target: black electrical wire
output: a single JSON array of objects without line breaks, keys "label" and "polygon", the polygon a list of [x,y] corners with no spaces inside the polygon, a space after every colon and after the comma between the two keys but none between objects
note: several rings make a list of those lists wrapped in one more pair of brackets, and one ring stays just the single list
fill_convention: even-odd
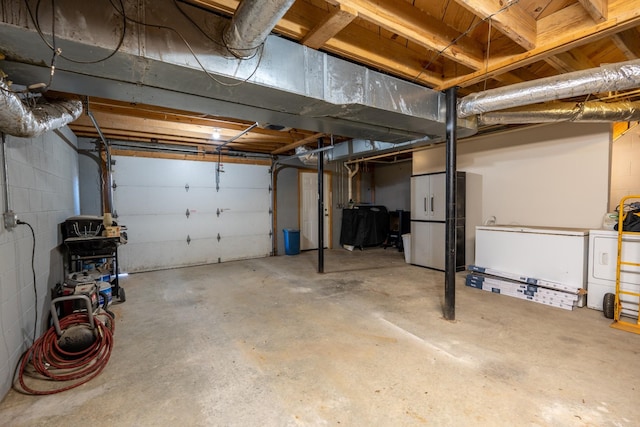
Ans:
[{"label": "black electrical wire", "polygon": [[[472,31],[478,26],[483,23],[491,20],[495,16],[504,12],[511,7],[517,4],[521,0],[509,0],[507,4],[502,7],[497,11],[482,19],[477,22],[469,27],[466,31],[462,33],[455,38],[446,46],[440,50],[435,53],[430,60],[413,79],[412,82],[415,82],[445,51],[449,48],[457,43],[461,39],[467,35]],[[490,37],[490,32],[488,36]]]},{"label": "black electrical wire", "polygon": [[[27,9],[30,17],[40,37],[43,41],[54,53],[54,58],[56,50],[57,52],[55,37],[55,1],[51,0],[52,8],[52,44],[48,41],[41,29],[39,18],[39,11],[42,0],[37,0],[36,6],[35,15],[29,4],[29,0],[24,0]],[[116,47],[105,57],[95,60],[80,60],[71,58],[64,55],[59,51],[59,56],[70,62],[81,64],[96,64],[107,60],[115,55],[121,48],[124,42],[126,31],[126,19],[123,14],[122,26],[122,30]],[[124,9],[124,5],[122,0],[118,0],[123,11]],[[111,0],[109,0],[112,6],[117,9]]]},{"label": "black electrical wire", "polygon": [[[245,83],[254,76],[260,66],[263,57],[264,47],[264,42],[259,47],[259,58],[255,68],[248,77],[237,83],[231,84],[220,81],[214,76],[208,72],[187,40],[179,31],[172,27],[156,24],[149,24],[132,18],[126,15],[123,7],[121,11],[113,4],[113,0],[109,0],[116,11],[126,20],[135,24],[158,29],[161,30],[171,31],[177,35],[190,52],[204,73],[212,80],[218,84],[227,87],[236,87]],[[247,60],[252,58],[243,58]],[[252,57],[258,54],[257,52]]]},{"label": "black electrical wire", "polygon": [[33,335],[33,339],[32,343],[35,343],[36,339],[37,330],[38,322],[38,295],[36,282],[35,263],[35,250],[36,242],[35,233],[33,227],[29,223],[19,220],[18,219],[17,224],[22,225],[27,225],[31,231],[32,237],[32,251],[31,264],[33,279],[33,285],[35,300],[34,306],[35,308],[35,319]]},{"label": "black electrical wire", "polygon": [[[215,44],[219,46],[223,47],[234,57],[238,59],[245,60],[249,60],[255,57],[257,53],[259,48],[262,47],[263,43],[256,47],[248,48],[233,48],[229,47],[225,40],[223,35],[221,34],[220,37],[221,42],[217,40],[212,37],[193,20],[178,4],[178,0],[172,0],[175,6],[187,20],[189,20],[193,26],[197,28],[204,36]],[[248,56],[242,56],[235,53],[235,51],[243,51],[252,52],[252,54]],[[222,34],[226,31],[227,27],[223,29]]]}]

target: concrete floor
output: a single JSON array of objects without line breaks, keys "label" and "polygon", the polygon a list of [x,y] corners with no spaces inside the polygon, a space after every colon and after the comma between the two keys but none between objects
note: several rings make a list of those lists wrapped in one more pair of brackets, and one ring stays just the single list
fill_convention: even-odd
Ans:
[{"label": "concrete floor", "polygon": [[80,388],[47,397],[23,396],[11,390],[0,405],[0,426],[295,426],[299,425],[390,426],[434,425],[451,426],[636,426],[640,424],[640,336],[608,328],[610,323],[601,313],[583,307],[571,312],[464,287],[464,273],[457,274],[457,322],[442,320],[443,273],[404,264],[402,254],[392,250],[373,249],[362,252],[326,251],[326,275],[315,274],[317,252],[140,274],[124,279],[128,302],[113,307],[118,317],[114,351],[105,372]]}]

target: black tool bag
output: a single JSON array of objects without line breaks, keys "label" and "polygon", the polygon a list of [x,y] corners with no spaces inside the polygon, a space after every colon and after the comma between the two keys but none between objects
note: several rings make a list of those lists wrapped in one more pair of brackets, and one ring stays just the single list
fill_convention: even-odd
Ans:
[{"label": "black tool bag", "polygon": [[[640,232],[640,208],[636,208],[624,213],[622,217],[623,231]],[[619,226],[619,223],[614,226],[614,230],[618,230]]]}]

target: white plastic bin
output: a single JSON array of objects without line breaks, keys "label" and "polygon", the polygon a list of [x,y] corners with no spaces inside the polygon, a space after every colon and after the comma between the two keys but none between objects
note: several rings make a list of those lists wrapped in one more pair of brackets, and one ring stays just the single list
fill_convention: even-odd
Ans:
[{"label": "white plastic bin", "polygon": [[412,234],[408,233],[402,235],[403,242],[403,246],[405,262],[407,263],[411,263],[411,235]]}]

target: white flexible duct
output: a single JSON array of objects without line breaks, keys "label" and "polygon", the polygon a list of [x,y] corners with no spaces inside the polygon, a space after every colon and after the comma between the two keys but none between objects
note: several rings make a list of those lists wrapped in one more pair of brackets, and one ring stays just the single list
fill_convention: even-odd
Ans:
[{"label": "white flexible duct", "polygon": [[293,4],[295,0],[265,0],[255,1],[243,0],[238,6],[230,24],[223,35],[223,39],[228,50],[237,57],[244,58],[250,57],[254,55],[259,46],[264,42],[269,34],[284,15]]},{"label": "white flexible duct", "polygon": [[640,87],[640,59],[621,63],[604,65],[598,68],[573,72],[511,85],[504,87],[471,94],[461,99],[458,104],[458,114],[459,118],[526,105],[589,94],[632,89]]},{"label": "white flexible duct", "polygon": [[344,167],[349,171],[348,176],[348,201],[350,204],[353,200],[352,195],[352,180],[354,176],[358,173],[359,169],[359,163],[355,163],[355,167],[352,171],[350,167],[350,166],[345,163],[344,162]]},{"label": "white flexible duct", "polygon": [[566,103],[562,102],[542,104],[497,111],[478,115],[478,125],[542,123],[574,121],[587,122],[613,122],[640,121],[640,102],[623,102],[607,103],[594,101],[586,103]]},{"label": "white flexible duct", "polygon": [[75,100],[62,100],[48,103],[38,104],[32,108],[25,105],[19,97],[9,89],[5,82],[0,81],[0,132],[18,137],[34,137],[51,130],[57,129],[64,126],[78,118],[82,112],[82,102]]}]

